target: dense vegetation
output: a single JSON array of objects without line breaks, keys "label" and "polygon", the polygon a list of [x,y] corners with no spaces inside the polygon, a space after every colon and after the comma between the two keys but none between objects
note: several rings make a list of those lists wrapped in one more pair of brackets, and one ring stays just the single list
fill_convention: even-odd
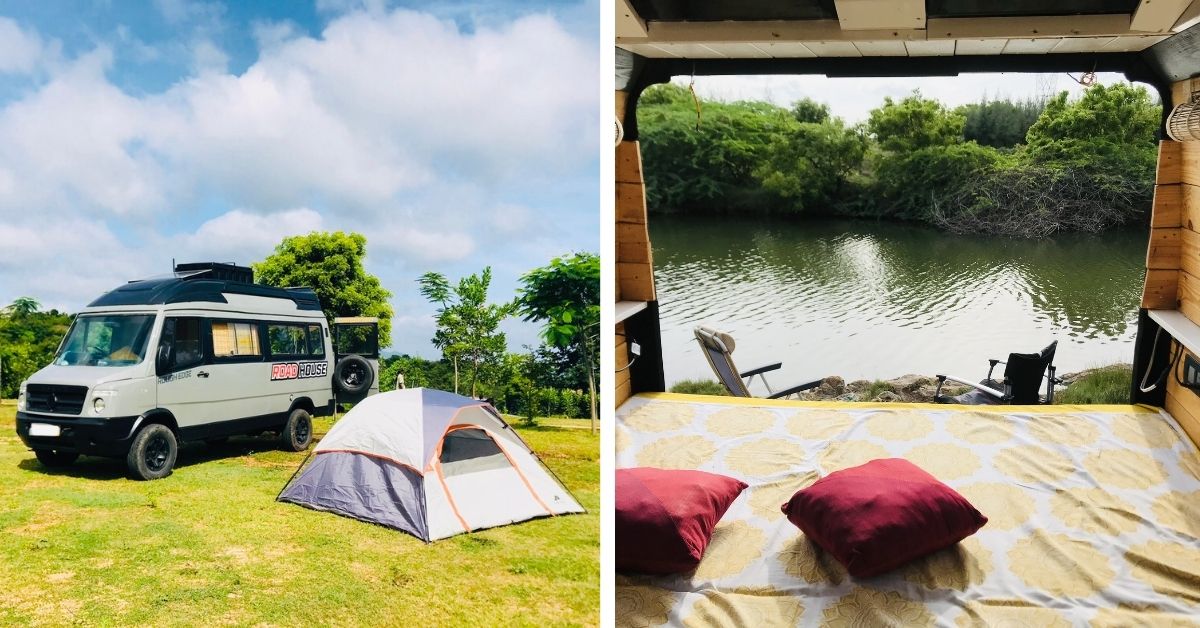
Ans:
[{"label": "dense vegetation", "polygon": [[50,363],[71,322],[71,317],[56,310],[45,312],[38,311],[40,304],[31,298],[22,297],[0,312],[0,398],[15,398],[21,382],[35,371]]},{"label": "dense vegetation", "polygon": [[650,211],[788,215],[830,215],[916,221],[956,232],[982,232],[1035,237],[1066,230],[1095,232],[1145,218],[1152,196],[1160,108],[1143,86],[1095,84],[1074,101],[1064,92],[1043,101],[987,101],[951,109],[916,92],[901,100],[886,99],[861,125],[847,125],[824,105],[805,98],[787,109],[763,101],[701,102],[699,119],[691,92],[672,84],[646,90],[639,103],[639,125]]}]

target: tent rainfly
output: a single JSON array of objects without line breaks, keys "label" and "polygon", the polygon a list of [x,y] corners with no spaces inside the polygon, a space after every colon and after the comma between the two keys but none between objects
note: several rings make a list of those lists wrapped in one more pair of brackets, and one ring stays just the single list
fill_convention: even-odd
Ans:
[{"label": "tent rainfly", "polygon": [[576,500],[490,405],[467,397],[432,389],[414,388],[370,396],[346,413],[315,447],[313,461],[283,489],[279,500],[403,530],[427,542],[470,531],[504,525],[539,517],[585,512]]}]

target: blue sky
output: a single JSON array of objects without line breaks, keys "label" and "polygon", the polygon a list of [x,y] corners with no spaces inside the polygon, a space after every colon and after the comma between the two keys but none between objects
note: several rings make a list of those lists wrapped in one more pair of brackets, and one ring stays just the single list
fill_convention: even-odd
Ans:
[{"label": "blue sky", "polygon": [[[285,235],[320,230],[356,230],[368,236],[368,266],[394,294],[393,350],[432,357],[432,309],[416,292],[415,279],[429,269],[457,277],[492,265],[494,299],[511,298],[520,274],[562,253],[599,249],[598,2],[385,2],[381,0],[316,0],[312,2],[237,2],[84,0],[77,2],[0,2],[0,302],[31,295],[47,306],[74,311],[119,282],[168,270],[171,259],[251,262],[263,258]],[[513,320],[505,325],[512,350],[537,342],[535,326]]]}]

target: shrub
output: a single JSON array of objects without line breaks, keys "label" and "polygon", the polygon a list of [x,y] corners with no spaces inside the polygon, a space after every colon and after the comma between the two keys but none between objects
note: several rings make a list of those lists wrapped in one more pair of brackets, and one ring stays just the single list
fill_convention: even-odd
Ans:
[{"label": "shrub", "polygon": [[1056,394],[1055,403],[1060,404],[1129,404],[1133,374],[1131,365],[1114,365],[1099,369],[1077,380],[1060,393]]},{"label": "shrub", "polygon": [[707,380],[682,380],[671,386],[670,392],[675,393],[707,395],[718,396],[716,395],[727,396],[728,392],[723,385],[718,382]]}]

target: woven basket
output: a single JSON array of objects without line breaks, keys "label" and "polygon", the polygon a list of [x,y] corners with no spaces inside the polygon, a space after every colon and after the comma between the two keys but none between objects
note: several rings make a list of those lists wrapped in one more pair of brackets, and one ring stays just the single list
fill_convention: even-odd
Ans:
[{"label": "woven basket", "polygon": [[1189,101],[1176,106],[1168,116],[1166,127],[1168,136],[1175,141],[1200,141],[1200,92],[1193,92]]}]

